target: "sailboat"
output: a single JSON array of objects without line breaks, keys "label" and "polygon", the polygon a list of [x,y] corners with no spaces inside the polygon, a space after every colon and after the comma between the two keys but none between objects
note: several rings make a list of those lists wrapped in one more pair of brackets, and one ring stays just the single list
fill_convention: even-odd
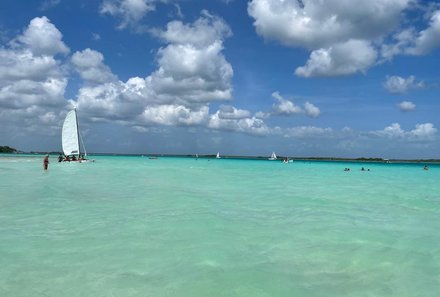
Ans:
[{"label": "sailboat", "polygon": [[[75,108],[69,112],[67,114],[63,124],[62,131],[62,145],[64,156],[75,157],[76,161],[84,162],[90,160],[86,160],[87,155],[86,150],[79,131],[78,127],[77,112]],[[83,146],[83,152],[81,151],[80,144],[80,139]]]},{"label": "sailboat", "polygon": [[270,158],[267,160],[277,160],[277,156],[276,156],[275,152],[272,152],[272,154]]},{"label": "sailboat", "polygon": [[220,159],[221,158],[219,152],[218,152],[216,156],[217,159]]}]

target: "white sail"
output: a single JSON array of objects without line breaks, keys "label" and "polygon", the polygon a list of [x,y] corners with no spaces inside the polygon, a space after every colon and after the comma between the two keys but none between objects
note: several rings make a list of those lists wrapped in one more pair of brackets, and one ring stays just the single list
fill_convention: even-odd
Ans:
[{"label": "white sail", "polygon": [[220,157],[219,151],[216,156],[217,159],[221,158]]},{"label": "white sail", "polygon": [[274,151],[269,159],[270,160],[277,160],[277,157]]},{"label": "white sail", "polygon": [[63,125],[62,132],[62,143],[63,151],[66,156],[71,155],[79,155],[80,151],[78,132],[77,118],[76,114],[76,110],[72,110],[67,114]]}]

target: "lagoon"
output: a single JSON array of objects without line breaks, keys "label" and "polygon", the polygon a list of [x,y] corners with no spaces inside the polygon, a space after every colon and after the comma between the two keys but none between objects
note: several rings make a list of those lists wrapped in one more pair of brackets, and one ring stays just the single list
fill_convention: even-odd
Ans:
[{"label": "lagoon", "polygon": [[[189,296],[305,296],[397,296],[439,296],[440,282],[440,165],[431,165],[427,172],[421,164],[389,164],[297,161],[289,164],[274,161],[254,160],[203,159],[160,157],[154,160],[139,156],[95,156],[96,163],[59,164],[53,155],[47,173],[42,170],[42,156],[2,156],[0,163],[0,296]],[[363,166],[371,171],[360,171]],[[347,166],[351,171],[343,172]]]}]

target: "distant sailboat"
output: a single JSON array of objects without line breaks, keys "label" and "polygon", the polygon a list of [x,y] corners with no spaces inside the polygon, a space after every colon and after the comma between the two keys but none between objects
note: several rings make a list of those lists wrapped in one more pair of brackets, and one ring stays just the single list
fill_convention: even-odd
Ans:
[{"label": "distant sailboat", "polygon": [[217,159],[220,159],[221,158],[219,152],[218,152],[216,156]]},{"label": "distant sailboat", "polygon": [[277,156],[276,156],[275,152],[272,152],[272,154],[270,158],[267,160],[277,160]]},{"label": "distant sailboat", "polygon": [[[78,126],[77,113],[75,108],[67,114],[63,124],[62,131],[62,143],[63,151],[65,156],[75,156],[75,160],[79,160],[81,155],[84,156],[81,161],[89,161],[85,159],[87,155],[86,150],[79,131]],[[80,139],[83,146],[83,152],[81,152],[80,143]]]}]

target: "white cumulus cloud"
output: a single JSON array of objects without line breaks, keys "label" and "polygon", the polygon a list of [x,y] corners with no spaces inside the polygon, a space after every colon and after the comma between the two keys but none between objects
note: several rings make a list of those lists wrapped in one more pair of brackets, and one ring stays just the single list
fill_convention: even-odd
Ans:
[{"label": "white cumulus cloud", "polygon": [[232,106],[228,105],[222,105],[219,110],[218,113],[219,118],[224,119],[240,119],[247,118],[251,116],[251,114],[248,110],[238,109]]},{"label": "white cumulus cloud", "polygon": [[426,123],[422,124],[417,124],[415,128],[409,132],[410,136],[416,139],[425,140],[431,140],[435,138],[437,131],[437,130],[432,123]]},{"label": "white cumulus cloud", "polygon": [[381,47],[381,54],[384,60],[389,60],[396,55],[404,54],[405,55],[425,55],[440,47],[440,10],[435,10],[430,13],[429,23],[426,29],[418,31],[413,27],[405,28],[396,33],[392,37],[392,42],[383,44]]},{"label": "white cumulus cloud", "polygon": [[373,132],[372,133],[378,136],[380,136],[392,138],[401,138],[405,136],[405,132],[398,123],[394,123],[389,126],[386,127],[382,130],[377,131]]},{"label": "white cumulus cloud", "polygon": [[417,89],[422,88],[426,85],[422,82],[423,81],[417,82],[415,76],[410,75],[412,76],[410,76],[406,78],[398,76],[387,76],[385,81],[383,85],[385,89],[391,93],[406,93],[408,90],[413,89]]},{"label": "white cumulus cloud", "polygon": [[53,135],[59,131],[59,122],[65,111],[71,105],[64,97],[67,81],[67,72],[63,62],[64,55],[68,53],[69,49],[63,42],[61,32],[45,17],[37,17],[32,19],[25,30],[11,41],[0,48],[0,127],[14,135],[44,135]]},{"label": "white cumulus cloud", "polygon": [[272,97],[276,99],[278,103],[273,105],[272,107],[275,114],[286,115],[299,114],[303,112],[302,108],[300,106],[296,105],[291,101],[284,98],[278,93],[280,92],[274,92],[273,94],[272,92]]},{"label": "white cumulus cloud", "polygon": [[404,112],[413,111],[415,110],[416,106],[413,102],[407,101],[402,101],[402,102],[398,104],[399,109]]},{"label": "white cumulus cloud", "polygon": [[101,5],[100,10],[100,14],[108,14],[112,16],[120,18],[121,22],[118,27],[119,29],[123,29],[129,26],[136,26],[142,19],[146,14],[150,12],[155,10],[155,2],[158,2],[158,0],[104,0]]},{"label": "white cumulus cloud", "polygon": [[430,53],[434,49],[440,47],[440,10],[436,10],[438,11],[434,11],[430,19],[430,23],[427,29],[423,30],[419,32],[416,38],[413,46],[409,47],[406,51],[406,53],[414,55],[424,55]]},{"label": "white cumulus cloud", "polygon": [[351,40],[344,43],[336,44],[328,48],[321,48],[312,52],[305,66],[299,67],[295,70],[295,75],[303,77],[332,76],[346,75],[358,72],[364,72],[375,63],[377,56],[376,50],[374,48],[369,42],[361,40]]},{"label": "white cumulus cloud", "polygon": [[139,123],[148,125],[153,124],[157,124],[169,126],[188,126],[199,125],[206,122],[208,119],[208,114],[209,110],[208,107],[204,106],[196,110],[192,110],[187,107],[179,105],[159,105],[157,106],[148,106],[144,111],[139,117]]},{"label": "white cumulus cloud", "polygon": [[311,103],[310,102],[306,102],[304,105],[304,109],[307,116],[315,118],[319,116],[320,114],[320,109]]},{"label": "white cumulus cloud", "polygon": [[283,0],[251,0],[248,5],[248,14],[254,18],[254,25],[258,34],[269,40],[276,40],[286,45],[311,49],[324,48],[331,46],[337,43],[343,43],[353,39],[371,40],[390,32],[399,24],[403,12],[410,4],[412,0],[381,0],[357,1],[354,5],[353,1],[339,0],[313,1]]},{"label": "white cumulus cloud", "polygon": [[[302,77],[351,75],[360,72],[364,72],[371,67],[401,54],[412,55],[425,55],[440,46],[440,10],[433,10],[437,7],[431,2],[407,0],[381,0],[359,1],[337,0],[316,1],[312,0],[253,0],[248,3],[248,13],[254,20],[254,26],[257,33],[267,40],[274,40],[286,46],[304,48],[310,51],[310,57],[304,66],[296,68],[295,74]],[[409,15],[418,14],[423,10],[428,11],[429,18],[422,20],[429,22],[425,30],[416,31],[421,24]]]},{"label": "white cumulus cloud", "polygon": [[65,54],[69,52],[69,48],[66,46],[62,40],[62,35],[60,31],[53,25],[47,17],[43,16],[44,17],[37,17],[31,20],[31,21],[24,33],[17,38],[17,42],[21,43],[31,51],[33,55],[43,55],[52,56],[59,53]]},{"label": "white cumulus cloud", "polygon": [[[56,56],[58,53],[67,53],[68,49],[63,42],[61,33],[58,30],[45,16],[40,18],[34,18],[24,32],[11,42],[9,47],[0,48],[0,107],[8,109],[24,109],[36,106],[51,108],[61,107],[68,103],[64,98],[64,94],[67,83],[67,78],[61,62]],[[43,110],[38,109],[37,112],[43,112]],[[28,112],[21,115],[27,116]]]},{"label": "white cumulus cloud", "polygon": [[271,131],[269,127],[265,123],[263,120],[255,117],[226,117],[222,116],[222,111],[220,110],[211,115],[208,123],[208,127],[212,129],[228,131],[239,132],[253,135],[262,136],[269,134]]},{"label": "white cumulus cloud", "polygon": [[[272,97],[278,102],[272,105],[272,114],[279,115],[291,115],[304,114],[309,117],[315,118],[319,116],[321,112],[319,108],[311,103],[306,101],[303,105],[303,108],[298,105],[296,105],[293,101],[286,99],[281,96],[279,92],[273,92]],[[270,113],[257,112],[255,117],[264,118],[268,118],[270,115]]]},{"label": "white cumulus cloud", "polygon": [[109,67],[104,64],[104,58],[101,53],[88,48],[84,50],[76,52],[72,55],[71,61],[75,68],[83,79],[87,82],[96,84],[110,82],[116,80],[116,76],[112,73]]},{"label": "white cumulus cloud", "polygon": [[417,124],[413,130],[407,131],[403,130],[399,123],[394,123],[386,127],[382,130],[376,131],[371,132],[372,135],[394,139],[406,140],[411,141],[427,141],[435,139],[436,134],[437,130],[432,123]]},{"label": "white cumulus cloud", "polygon": [[[194,22],[188,24],[178,21],[170,22],[164,30],[156,29],[154,34],[167,44],[157,52],[157,69],[146,77],[132,77],[125,82],[117,80],[106,65],[102,53],[89,49],[75,53],[72,58],[72,63],[83,78],[90,83],[80,88],[77,100],[78,106],[92,120],[114,120],[124,123],[130,122],[138,128],[143,125],[149,126],[153,124],[166,125],[208,125],[208,119],[209,103],[216,101],[227,101],[231,99],[232,93],[231,81],[233,74],[232,66],[228,63],[222,53],[224,39],[231,35],[229,28],[222,19],[204,12],[201,17]],[[223,105],[219,113],[220,118],[243,119],[250,116],[250,112]]]}]

